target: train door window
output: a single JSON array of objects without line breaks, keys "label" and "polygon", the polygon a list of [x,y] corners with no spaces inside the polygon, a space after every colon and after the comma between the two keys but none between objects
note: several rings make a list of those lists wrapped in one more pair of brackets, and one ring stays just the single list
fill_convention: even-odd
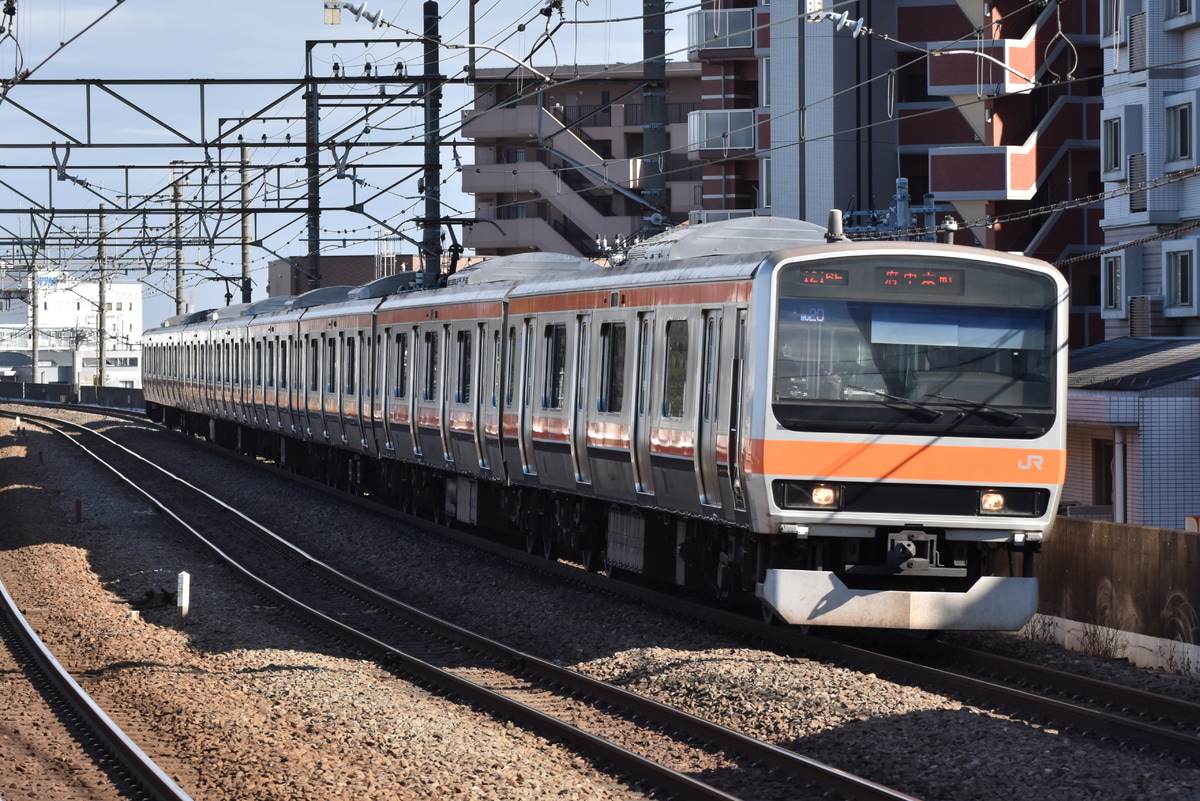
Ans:
[{"label": "train door window", "polygon": [[231,382],[236,385],[240,383],[241,375],[241,368],[240,349],[231,345]]},{"label": "train door window", "polygon": [[470,403],[472,387],[472,334],[470,330],[461,330],[456,333],[456,353],[457,371],[455,393],[454,402],[465,404]]},{"label": "train door window", "polygon": [[314,393],[318,391],[319,385],[319,362],[320,354],[318,341],[314,338],[309,339],[308,391]]},{"label": "train door window", "polygon": [[373,371],[370,376],[371,382],[371,398],[378,399],[382,397],[382,385],[384,380],[383,371],[384,346],[385,341],[382,335],[376,333],[370,363],[370,369]]},{"label": "train door window", "polygon": [[427,331],[424,336],[425,350],[425,367],[423,393],[423,400],[432,400],[436,398],[437,388],[438,358],[438,349],[439,339],[437,331]]},{"label": "train door window", "polygon": [[261,342],[254,342],[254,386],[262,386],[263,368],[263,355]]},{"label": "train door window", "polygon": [[499,401],[499,395],[501,375],[502,361],[501,332],[498,329],[493,335],[493,369],[491,395],[491,404],[492,408],[496,408]]},{"label": "train door window", "polygon": [[249,342],[243,342],[243,381],[245,386],[251,386],[254,378],[252,374],[253,370],[253,365],[251,359],[251,346]]},{"label": "train door window", "polygon": [[650,378],[652,371],[653,339],[653,320],[647,317],[641,320],[638,346],[639,352],[637,368],[638,372],[637,387],[637,413],[639,417],[645,417],[649,412],[650,386]]},{"label": "train door window", "polygon": [[333,394],[337,392],[337,346],[338,344],[336,339],[329,337],[326,340],[325,352],[326,356],[325,372],[326,370],[325,392],[329,394]]},{"label": "train door window", "polygon": [[509,327],[507,339],[507,359],[508,371],[505,378],[505,406],[509,407],[513,406],[514,400],[514,385],[516,369],[516,327]]},{"label": "train door window", "polygon": [[597,401],[597,410],[601,412],[620,413],[623,403],[626,344],[626,331],[624,323],[604,323],[601,327],[601,354],[599,395]]},{"label": "train door window", "polygon": [[716,364],[719,346],[719,330],[715,316],[709,316],[705,318],[704,333],[704,360],[703,389],[701,401],[701,417],[706,423],[714,418],[714,396],[716,385]]},{"label": "train door window", "polygon": [[545,327],[544,334],[545,360],[545,374],[542,406],[546,409],[561,409],[563,402],[567,340],[565,324],[550,324]]},{"label": "train door window", "polygon": [[345,392],[347,396],[352,396],[355,392],[356,387],[355,382],[357,373],[356,348],[356,344],[355,340],[352,336],[344,339],[345,359]]},{"label": "train door window", "polygon": [[266,362],[264,370],[266,387],[271,388],[275,387],[275,360],[276,356],[275,341],[269,340],[267,343],[267,351]]},{"label": "train door window", "polygon": [[684,416],[686,392],[688,350],[688,322],[684,320],[671,320],[666,324],[665,363],[662,412],[664,417],[680,418]]},{"label": "train door window", "polygon": [[278,383],[280,388],[285,389],[289,389],[288,374],[288,351],[291,338],[286,341],[279,342],[278,375]]},{"label": "train door window", "polygon": [[581,410],[586,406],[585,392],[587,384],[587,373],[589,366],[589,356],[590,332],[586,319],[580,317],[577,324],[578,336],[576,351],[576,376],[575,381],[576,387],[575,394],[576,398],[575,405],[576,409]]},{"label": "train door window", "polygon": [[395,336],[396,352],[395,384],[392,392],[396,398],[406,397],[407,393],[408,367],[409,362],[408,341],[408,333],[400,333]]}]

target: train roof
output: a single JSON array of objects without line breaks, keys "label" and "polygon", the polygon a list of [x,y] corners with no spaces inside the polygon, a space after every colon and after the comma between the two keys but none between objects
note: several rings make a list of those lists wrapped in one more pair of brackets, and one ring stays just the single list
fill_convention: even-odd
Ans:
[{"label": "train roof", "polygon": [[695,225],[681,226],[648,239],[631,248],[625,260],[625,265],[636,266],[710,256],[726,256],[763,253],[783,249],[826,242],[826,231],[822,226],[802,220],[767,216],[755,216]]}]

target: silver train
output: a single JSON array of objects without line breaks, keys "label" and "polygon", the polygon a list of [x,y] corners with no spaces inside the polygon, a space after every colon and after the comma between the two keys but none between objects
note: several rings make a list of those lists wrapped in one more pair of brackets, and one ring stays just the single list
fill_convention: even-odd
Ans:
[{"label": "silver train", "polygon": [[375,495],[428,518],[522,532],[529,550],[577,557],[587,568],[626,571],[726,597],[758,598],[766,614],[792,624],[920,629],[1019,629],[1037,609],[1033,558],[1052,522],[1065,472],[1066,285],[1046,263],[987,250],[921,243],[828,241],[821,227],[797,221],[751,218],[677,229],[641,244],[620,266],[602,267],[575,257],[540,253],[495,258],[453,275],[445,288],[415,291],[396,278],[176,317],[145,334],[144,383],[148,414],[157,421],[358,493]]}]

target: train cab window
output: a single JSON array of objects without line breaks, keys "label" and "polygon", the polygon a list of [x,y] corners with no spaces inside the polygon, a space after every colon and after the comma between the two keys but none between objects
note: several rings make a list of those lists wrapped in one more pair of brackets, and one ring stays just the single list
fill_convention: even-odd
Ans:
[{"label": "train cab window", "polygon": [[344,343],[345,351],[345,391],[346,395],[353,395],[355,392],[355,382],[357,373],[356,348],[356,341],[352,338],[347,338]]},{"label": "train cab window", "polygon": [[666,345],[663,396],[663,416],[677,418],[684,416],[686,393],[688,350],[688,322],[681,320],[668,321],[666,328]]},{"label": "train cab window", "polygon": [[472,336],[469,330],[456,331],[456,348],[457,378],[455,390],[455,402],[464,404],[470,403],[472,387]]},{"label": "train cab window", "polygon": [[425,369],[423,395],[423,400],[432,400],[436,398],[437,390],[438,358],[438,347],[439,337],[436,331],[425,332],[424,340],[425,344]]},{"label": "train cab window", "polygon": [[400,333],[395,336],[396,350],[395,384],[393,390],[394,397],[402,398],[407,396],[408,375],[409,367],[409,338],[407,333]]},{"label": "train cab window", "polygon": [[599,394],[597,400],[597,411],[603,412],[620,413],[623,404],[626,343],[626,331],[624,323],[604,323],[601,327],[601,353]]},{"label": "train cab window", "polygon": [[567,343],[566,324],[552,324],[545,327],[544,338],[546,369],[542,405],[546,409],[561,409],[563,404]]}]

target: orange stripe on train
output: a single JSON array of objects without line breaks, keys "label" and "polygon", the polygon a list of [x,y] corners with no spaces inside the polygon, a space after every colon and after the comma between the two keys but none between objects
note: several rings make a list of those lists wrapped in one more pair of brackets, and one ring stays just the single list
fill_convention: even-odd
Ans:
[{"label": "orange stripe on train", "polygon": [[846,479],[963,482],[998,484],[1060,484],[1065,478],[1065,451],[1039,448],[900,444],[896,443],[846,443],[767,440],[751,443],[748,456],[751,471],[768,475],[788,475]]}]

